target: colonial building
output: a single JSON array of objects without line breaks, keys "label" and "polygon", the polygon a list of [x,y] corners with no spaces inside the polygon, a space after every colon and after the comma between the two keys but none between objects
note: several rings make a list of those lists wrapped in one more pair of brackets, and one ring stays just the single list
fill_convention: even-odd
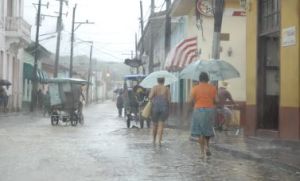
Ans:
[{"label": "colonial building", "polygon": [[269,136],[286,139],[300,140],[300,60],[299,42],[300,6],[300,0],[246,0],[247,20],[247,76],[246,80],[247,86],[247,108],[246,113],[247,117],[246,132],[247,135],[258,135]]},{"label": "colonial building", "polygon": [[8,107],[10,111],[16,111],[20,109],[22,104],[22,93],[23,83],[22,85],[23,55],[24,49],[30,42],[31,27],[23,18],[23,8],[24,4],[23,0],[1,0],[0,3],[0,78],[8,80],[12,83],[7,92],[9,96],[9,102]]},{"label": "colonial building", "polygon": [[[171,37],[171,50],[164,64],[166,69],[178,73],[188,64],[198,59],[204,60],[208,60],[212,58],[212,47],[214,27],[214,18],[212,8],[212,0],[197,0],[174,0],[170,10],[170,14],[172,18]],[[220,59],[224,60],[233,65],[240,72],[240,77],[238,78],[227,80],[230,86],[228,88],[234,98],[241,106],[241,123],[243,127],[245,119],[244,112],[244,107],[246,100],[246,81],[245,83],[246,76],[246,16],[245,11],[241,6],[239,0],[226,0],[225,3],[221,32],[220,53]],[[172,94],[172,102],[181,104],[180,109],[184,109],[184,105],[187,101],[192,85],[192,81],[181,80],[176,84],[171,86]],[[182,56],[183,52],[187,55]],[[206,4],[200,4],[204,2]]]}]

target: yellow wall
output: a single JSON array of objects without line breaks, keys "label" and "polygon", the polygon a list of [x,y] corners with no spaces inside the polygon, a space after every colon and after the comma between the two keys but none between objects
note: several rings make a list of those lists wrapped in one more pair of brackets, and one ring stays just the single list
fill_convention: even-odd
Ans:
[{"label": "yellow wall", "polygon": [[[228,89],[231,93],[234,100],[243,102],[246,101],[246,46],[246,17],[244,16],[237,17],[232,15],[233,11],[244,10],[240,8],[239,0],[230,0],[225,2],[226,6],[224,12],[222,26],[222,33],[230,33],[230,41],[221,41],[220,46],[222,47],[222,51],[220,53],[220,59],[227,61],[235,67],[240,73],[240,77],[234,79],[226,80],[229,84]],[[195,11],[193,8],[188,15],[188,19],[186,37],[191,37],[196,35],[198,38],[198,49],[201,49],[201,53],[198,58],[205,60],[211,59],[212,46],[214,27],[214,17],[203,17],[203,38],[202,35],[202,31],[197,29],[196,24]],[[228,56],[227,51],[231,48],[233,52],[231,56]]]},{"label": "yellow wall", "polygon": [[281,64],[280,66],[281,72],[280,71],[281,77],[280,81],[281,87],[280,102],[280,106],[287,107],[299,107],[300,101],[299,94],[300,90],[299,86],[300,82],[299,65],[300,67],[299,42],[299,26],[300,0],[281,0],[281,30],[285,28],[295,26],[296,28],[296,36],[297,40],[296,45],[285,47],[281,46],[280,56]]},{"label": "yellow wall", "polygon": [[250,5],[248,9],[247,10],[246,36],[246,50],[247,48],[246,57],[246,68],[247,66],[246,73],[246,94],[247,104],[250,105],[254,105],[256,104],[256,100],[257,70],[257,12],[257,2],[256,0],[252,0]]}]

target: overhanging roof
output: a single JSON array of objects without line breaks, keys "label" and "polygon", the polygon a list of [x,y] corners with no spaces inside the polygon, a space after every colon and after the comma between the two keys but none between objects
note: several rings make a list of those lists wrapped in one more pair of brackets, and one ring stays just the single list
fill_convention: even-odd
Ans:
[{"label": "overhanging roof", "polygon": [[174,0],[174,2],[172,3],[170,15],[173,17],[182,16],[188,15],[191,10],[195,8],[195,6],[196,0]]}]

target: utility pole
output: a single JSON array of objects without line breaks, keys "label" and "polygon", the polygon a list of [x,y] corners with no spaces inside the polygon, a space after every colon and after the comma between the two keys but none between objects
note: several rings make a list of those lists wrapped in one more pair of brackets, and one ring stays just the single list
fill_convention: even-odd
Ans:
[{"label": "utility pole", "polygon": [[[74,41],[74,34],[77,29],[83,24],[94,24],[93,22],[89,22],[87,19],[85,22],[75,22],[75,17],[77,4],[75,4],[75,6],[73,8],[73,13],[72,24],[71,37],[71,41],[70,58],[70,62],[69,73],[69,77],[72,78],[73,70],[73,57]],[[75,28],[75,24],[79,24],[76,26]]]},{"label": "utility pole", "polygon": [[[144,50],[144,27],[143,12],[143,7],[142,0],[140,2],[140,11],[141,17],[140,17],[141,33],[141,46],[140,55],[140,59],[143,63],[142,57]],[[145,69],[143,65],[142,66],[144,76],[145,74]]]},{"label": "utility pole", "polygon": [[87,93],[87,101],[86,99],[88,105],[89,103],[89,94],[90,80],[92,65],[92,60],[93,46],[93,42],[91,42],[90,53],[89,69],[88,72],[88,78]]},{"label": "utility pole", "polygon": [[57,38],[56,51],[55,62],[54,73],[54,77],[57,77],[58,75],[58,68],[59,62],[60,46],[61,37],[62,23],[62,17],[63,5],[63,1],[65,0],[59,0],[60,2],[59,15],[57,21],[57,34],[58,32]]},{"label": "utility pole", "polygon": [[149,63],[148,70],[149,68],[149,73],[152,73],[153,72],[153,68],[154,54],[154,50],[153,31],[154,31],[153,28],[153,22],[152,18],[154,14],[155,2],[154,0],[151,0],[151,12],[149,20],[150,30],[150,48]]},{"label": "utility pole", "polygon": [[214,30],[213,39],[212,54],[212,58],[215,59],[219,59],[220,57],[220,49],[219,51],[220,45],[220,40],[221,32],[222,22],[224,7],[225,3],[224,0],[214,0],[214,2],[213,4],[215,5],[214,10]]},{"label": "utility pole", "polygon": [[71,45],[70,60],[69,75],[70,78],[72,78],[73,68],[73,52],[74,36],[74,32],[75,20],[75,16],[77,4],[75,4],[74,8],[73,6],[73,11],[72,24],[71,39]]},{"label": "utility pole", "polygon": [[171,38],[171,21],[170,12],[171,0],[166,0],[166,14],[165,31],[165,58],[166,58],[170,50]]},{"label": "utility pole", "polygon": [[36,28],[35,46],[34,50],[35,54],[34,59],[33,78],[33,84],[31,94],[31,100],[30,111],[33,112],[36,105],[37,97],[37,66],[38,56],[39,38],[40,21],[41,9],[41,0],[39,0],[38,7],[37,15]]},{"label": "utility pole", "polygon": [[155,11],[155,0],[151,0],[151,15],[153,15]]},{"label": "utility pole", "polygon": [[98,66],[97,68],[98,64],[97,66],[97,61],[95,61],[95,71],[96,69],[95,73],[96,71],[95,80],[95,85],[96,87],[95,86],[96,90],[96,103],[98,103]]}]

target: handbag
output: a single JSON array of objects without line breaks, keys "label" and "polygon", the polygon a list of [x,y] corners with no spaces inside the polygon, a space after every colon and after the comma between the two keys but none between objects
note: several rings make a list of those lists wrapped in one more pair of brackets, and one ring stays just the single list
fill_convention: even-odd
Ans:
[{"label": "handbag", "polygon": [[152,102],[150,101],[149,101],[144,108],[142,112],[142,117],[147,118],[149,118],[151,113],[152,106]]}]

